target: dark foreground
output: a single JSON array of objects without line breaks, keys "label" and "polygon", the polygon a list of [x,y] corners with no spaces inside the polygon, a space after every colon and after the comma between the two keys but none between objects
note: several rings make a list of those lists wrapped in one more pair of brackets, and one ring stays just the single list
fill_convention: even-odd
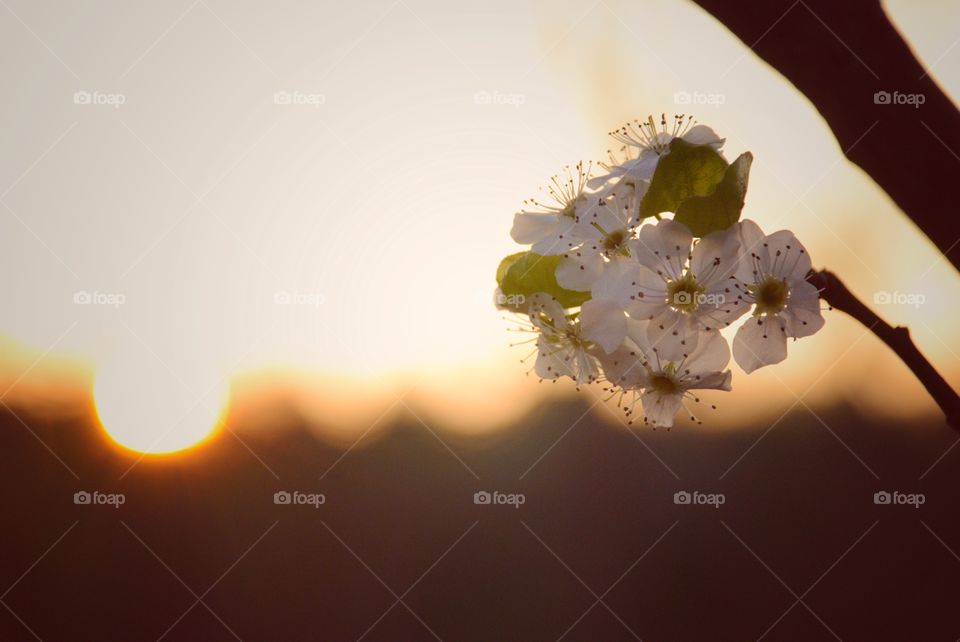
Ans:
[{"label": "dark foreground", "polygon": [[[872,426],[845,408],[820,413],[827,427],[806,410],[790,415],[748,450],[767,427],[712,436],[683,431],[630,433],[609,427],[590,413],[570,429],[587,407],[576,402],[535,415],[507,436],[479,441],[441,435],[450,450],[413,418],[381,437],[369,436],[348,454],[298,431],[278,437],[224,434],[196,453],[165,460],[144,459],[120,479],[137,459],[110,448],[85,420],[63,425],[20,414],[75,475],[9,414],[0,418],[4,552],[0,558],[0,639],[5,640],[431,640],[784,640],[956,640],[960,635],[960,447],[931,467],[957,439],[945,426]],[[523,506],[474,504],[474,493],[482,490],[524,495]],[[720,507],[674,504],[674,492],[723,493]],[[923,506],[874,504],[874,492],[924,493]],[[75,491],[124,494],[123,506],[74,504]],[[274,492],[323,493],[322,506],[274,504]]]}]

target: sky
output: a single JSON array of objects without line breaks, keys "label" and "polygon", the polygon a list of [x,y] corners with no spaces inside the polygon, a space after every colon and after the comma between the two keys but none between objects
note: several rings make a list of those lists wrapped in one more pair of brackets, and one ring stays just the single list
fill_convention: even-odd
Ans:
[{"label": "sky", "polygon": [[[259,419],[280,396],[319,422],[349,431],[408,404],[453,429],[484,430],[505,425],[553,394],[573,394],[571,386],[536,384],[492,302],[495,268],[501,257],[519,250],[508,237],[514,211],[565,164],[605,157],[609,130],[630,119],[663,112],[688,112],[723,135],[728,159],[750,149],[755,157],[745,213],[768,231],[789,227],[806,245],[816,266],[828,266],[868,303],[888,292],[896,302],[875,307],[887,321],[909,325],[916,343],[955,386],[960,384],[957,274],[869,178],[844,159],[828,128],[808,101],[697,5],[677,0],[458,4],[409,0],[352,3],[175,1],[55,3],[5,0],[0,10],[0,80],[7,89],[0,111],[0,235],[3,239],[0,330],[4,397],[50,401],[72,383],[88,391],[96,378],[135,382],[162,407],[174,397],[220,404],[229,384],[232,413]],[[720,395],[712,425],[736,426],[750,419],[775,417],[797,403],[825,404],[845,400],[869,412],[904,418],[937,410],[903,365],[861,326],[837,313],[828,313],[825,330],[791,346],[788,361],[747,376],[734,367],[734,392]],[[945,91],[955,99],[960,91],[960,5],[899,0],[884,6]]]}]

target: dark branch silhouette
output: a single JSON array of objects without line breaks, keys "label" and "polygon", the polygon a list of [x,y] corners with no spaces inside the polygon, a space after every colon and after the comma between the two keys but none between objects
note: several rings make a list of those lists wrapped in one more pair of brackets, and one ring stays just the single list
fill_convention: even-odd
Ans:
[{"label": "dark branch silhouette", "polygon": [[[694,0],[726,26],[760,57],[781,73],[810,100],[829,125],[848,159],[863,168],[948,258],[956,269],[960,271],[960,223],[956,194],[957,178],[960,174],[960,113],[921,65],[876,0]],[[923,105],[895,104],[894,91],[901,95],[922,94]],[[890,102],[874,102],[876,92],[889,92]]]},{"label": "dark branch silhouette", "polygon": [[904,327],[894,327],[885,322],[856,297],[834,274],[826,270],[812,271],[806,279],[821,290],[821,299],[836,309],[847,313],[866,327],[889,346],[911,370],[925,387],[944,413],[948,424],[960,432],[960,398],[957,394],[922,354],[911,340],[908,329]]}]

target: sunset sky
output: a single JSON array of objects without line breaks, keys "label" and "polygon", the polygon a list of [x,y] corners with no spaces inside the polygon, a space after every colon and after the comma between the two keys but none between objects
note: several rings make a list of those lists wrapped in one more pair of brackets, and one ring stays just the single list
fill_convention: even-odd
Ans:
[{"label": "sunset sky", "polygon": [[[300,20],[308,4],[280,1],[267,14],[253,3],[183,1],[137,6],[106,2],[69,4],[54,13],[26,0],[6,0],[18,19],[0,20],[0,75],[8,88],[0,112],[5,152],[0,160],[0,268],[2,370],[7,401],[48,401],[70,388],[89,395],[95,377],[114,379],[111,404],[121,403],[126,384],[144,392],[143,407],[198,412],[209,422],[224,408],[226,384],[232,384],[230,417],[252,425],[278,394],[324,425],[360,431],[382,414],[408,404],[450,429],[485,430],[506,425],[549,394],[572,394],[572,386],[536,383],[491,299],[499,259],[520,249],[508,237],[514,211],[566,163],[601,158],[612,144],[605,132],[630,119],[663,112],[690,113],[725,137],[728,159],[750,149],[755,157],[744,215],[770,231],[789,227],[807,245],[816,266],[831,268],[871,306],[879,293],[911,295],[908,303],[873,306],[889,322],[908,325],[917,344],[954,386],[960,385],[960,280],[950,265],[865,174],[844,159],[829,129],[807,100],[706,13],[687,1],[490,2],[465,9],[427,0],[345,6],[337,19]],[[706,417],[706,429],[779,416],[802,397],[813,405],[846,399],[869,411],[900,417],[937,410],[904,365],[860,325],[838,313],[830,313],[820,334],[791,345],[788,361],[747,376],[734,367],[734,392],[710,396],[721,408]],[[935,78],[954,101],[960,93],[960,4],[898,0],[885,7]],[[679,91],[698,98],[704,104],[677,104]]]}]

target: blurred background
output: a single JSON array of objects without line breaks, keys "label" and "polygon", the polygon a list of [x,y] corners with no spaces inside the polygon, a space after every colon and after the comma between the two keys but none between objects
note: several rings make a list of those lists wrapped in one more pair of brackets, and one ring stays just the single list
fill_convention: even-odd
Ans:
[{"label": "blurred background", "polygon": [[[790,346],[789,360],[746,377],[734,364],[734,392],[711,395],[702,427],[682,420],[669,435],[629,427],[600,390],[536,382],[492,300],[496,264],[517,248],[508,237],[514,211],[565,164],[605,157],[613,127],[651,113],[690,113],[725,137],[728,159],[750,149],[755,157],[745,214],[769,231],[789,227],[806,244],[816,267],[830,267],[889,323],[909,325],[914,341],[955,388],[960,382],[957,273],[873,182],[844,158],[827,126],[806,99],[700,8],[684,0],[445,3],[423,0],[335,3],[188,0],[163,2],[1,0],[0,75],[7,90],[0,108],[0,270],[0,389],[11,544],[0,582],[4,639],[154,639],[278,519],[259,560],[237,572],[218,607],[197,606],[168,636],[283,639],[355,639],[463,533],[465,547],[408,609],[399,603],[368,636],[386,639],[556,639],[668,527],[695,543],[707,528],[710,542],[690,553],[680,544],[603,600],[567,637],[589,639],[737,639],[758,637],[874,521],[872,493],[894,485],[910,493],[939,475],[941,507],[898,510],[898,516],[947,508],[957,443],[925,391],[898,359],[858,323],[832,312],[820,334]],[[948,96],[960,93],[960,5],[898,0],[883,6]],[[926,548],[902,623],[924,618],[945,640],[960,636],[960,622],[933,620],[940,570],[956,578],[960,526],[946,522],[898,523],[886,532],[890,542],[920,540]],[[798,603],[767,638],[834,639],[897,629],[896,608],[865,630],[858,608],[822,617]],[[732,603],[709,601],[702,585],[695,601],[717,628],[692,624],[666,606],[685,600],[692,582],[726,583],[754,572]],[[724,509],[674,505],[674,491],[730,493]],[[529,497],[522,508],[474,505],[473,492],[496,489]],[[326,495],[324,508],[275,505],[270,497],[281,489]],[[73,504],[74,491],[125,495],[120,509]],[[636,603],[654,603],[671,618],[644,628]],[[293,609],[284,623],[248,607],[265,601]],[[306,551],[316,564],[268,561],[288,550]],[[62,621],[54,615],[80,592],[86,601]]]}]

